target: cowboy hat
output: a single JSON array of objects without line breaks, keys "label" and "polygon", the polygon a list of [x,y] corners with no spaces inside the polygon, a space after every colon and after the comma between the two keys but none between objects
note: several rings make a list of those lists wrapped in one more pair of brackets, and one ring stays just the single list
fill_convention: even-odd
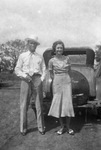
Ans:
[{"label": "cowboy hat", "polygon": [[25,39],[25,40],[27,43],[31,42],[33,43],[37,43],[35,44],[40,45],[40,43],[38,41],[38,37],[32,35]]},{"label": "cowboy hat", "polygon": [[98,46],[101,46],[101,41],[99,41],[94,45]]}]

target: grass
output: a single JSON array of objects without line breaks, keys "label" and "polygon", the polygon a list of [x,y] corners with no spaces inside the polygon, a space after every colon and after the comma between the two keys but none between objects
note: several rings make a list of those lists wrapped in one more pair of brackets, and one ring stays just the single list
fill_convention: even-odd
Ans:
[{"label": "grass", "polygon": [[20,81],[20,79],[13,73],[5,72],[1,72],[0,75],[0,89],[3,88],[7,88],[12,86],[16,87],[14,86],[19,87]]},{"label": "grass", "polygon": [[4,82],[9,81],[19,80],[19,78],[13,73],[5,72],[1,72],[0,75],[0,81]]}]

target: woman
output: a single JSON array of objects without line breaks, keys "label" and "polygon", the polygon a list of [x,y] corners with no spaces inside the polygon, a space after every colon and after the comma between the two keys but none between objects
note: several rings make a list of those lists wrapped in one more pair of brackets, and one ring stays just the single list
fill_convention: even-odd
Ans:
[{"label": "woman", "polygon": [[60,123],[61,127],[59,131],[57,131],[58,136],[59,135],[63,134],[65,130],[63,121],[63,117],[66,117],[66,129],[67,133],[71,134],[72,136],[74,133],[74,131],[73,130],[69,128],[70,122],[70,118],[73,117],[74,117],[74,111],[72,101],[72,96],[71,79],[69,74],[70,72],[70,68],[69,57],[63,55],[64,49],[64,43],[60,40],[53,43],[53,51],[54,57],[49,60],[49,66],[50,76],[53,80],[53,98],[51,106],[49,112],[48,116],[53,116],[57,118],[59,118]]}]

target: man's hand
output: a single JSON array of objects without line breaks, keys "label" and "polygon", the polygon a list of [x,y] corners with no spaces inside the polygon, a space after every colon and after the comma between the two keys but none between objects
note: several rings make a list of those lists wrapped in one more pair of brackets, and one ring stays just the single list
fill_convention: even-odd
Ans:
[{"label": "man's hand", "polygon": [[25,79],[26,79],[29,83],[32,79],[28,74]]},{"label": "man's hand", "polygon": [[42,83],[44,79],[42,75],[41,78]]}]

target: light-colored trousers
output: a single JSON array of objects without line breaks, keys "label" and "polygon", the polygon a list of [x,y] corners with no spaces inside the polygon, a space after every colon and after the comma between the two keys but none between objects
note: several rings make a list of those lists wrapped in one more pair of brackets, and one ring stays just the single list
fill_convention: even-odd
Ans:
[{"label": "light-colored trousers", "polygon": [[40,75],[33,75],[32,80],[31,82],[27,82],[26,80],[22,80],[21,83],[20,98],[20,132],[23,132],[24,129],[27,129],[27,115],[28,107],[30,103],[30,101],[32,94],[34,94],[36,111],[37,120],[38,130],[42,132],[43,130],[44,132],[44,124],[43,113],[42,109],[43,110],[42,106],[43,100],[42,82],[41,81]]}]

